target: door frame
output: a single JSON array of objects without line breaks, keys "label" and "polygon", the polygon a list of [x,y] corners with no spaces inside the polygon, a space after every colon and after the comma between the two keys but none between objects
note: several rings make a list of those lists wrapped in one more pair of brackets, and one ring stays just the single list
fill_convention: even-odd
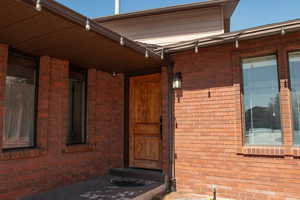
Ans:
[{"label": "door frame", "polygon": [[131,77],[147,75],[156,74],[158,73],[161,74],[161,68],[157,69],[157,68],[143,72],[138,72],[134,73],[124,74],[124,139],[123,137],[124,143],[124,154],[123,152],[124,167],[127,168],[129,167],[129,127],[129,113],[129,97],[130,85],[130,81],[129,81]]}]

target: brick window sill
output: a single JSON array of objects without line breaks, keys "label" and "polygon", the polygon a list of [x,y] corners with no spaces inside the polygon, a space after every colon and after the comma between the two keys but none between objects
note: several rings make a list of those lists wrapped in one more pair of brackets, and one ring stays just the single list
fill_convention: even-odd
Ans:
[{"label": "brick window sill", "polygon": [[285,155],[285,151],[284,147],[267,147],[249,146],[244,146],[238,150],[238,154],[240,155],[251,156],[267,156],[284,157]]},{"label": "brick window sill", "polygon": [[44,151],[41,149],[38,148],[34,149],[23,149],[9,150],[0,152],[0,160],[16,160],[21,159],[34,158],[38,157],[42,155]]},{"label": "brick window sill", "polygon": [[96,149],[96,145],[94,144],[76,144],[78,145],[73,145],[65,146],[65,147],[62,152],[65,153],[71,153],[86,152],[94,151]]},{"label": "brick window sill", "polygon": [[295,157],[300,158],[300,147],[296,147],[292,148],[292,155]]}]

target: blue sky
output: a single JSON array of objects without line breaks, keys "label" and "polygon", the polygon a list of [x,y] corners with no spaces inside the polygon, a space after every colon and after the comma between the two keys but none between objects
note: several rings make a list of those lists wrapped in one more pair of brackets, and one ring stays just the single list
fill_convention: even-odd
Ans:
[{"label": "blue sky", "polygon": [[[234,30],[238,30],[257,26],[262,25],[284,21],[297,18],[300,18],[300,0],[240,0],[239,6],[236,9],[232,18],[231,29]],[[114,14],[114,0],[55,0],[73,9],[82,14],[92,18],[100,16],[106,16]],[[202,0],[121,0],[121,13],[125,13],[135,11],[148,9],[168,6],[172,6],[180,4],[191,3],[195,2],[199,2]]]}]

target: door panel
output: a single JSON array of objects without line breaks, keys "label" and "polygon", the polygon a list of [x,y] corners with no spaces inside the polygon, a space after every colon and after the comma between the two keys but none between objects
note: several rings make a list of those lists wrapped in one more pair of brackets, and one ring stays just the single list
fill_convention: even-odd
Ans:
[{"label": "door panel", "polygon": [[134,143],[135,145],[134,150],[135,148],[135,159],[142,160],[147,160],[158,161],[160,158],[159,151],[158,151],[160,148],[160,139],[156,137],[151,137],[140,135],[136,135],[134,139],[135,139]]},{"label": "door panel", "polygon": [[134,167],[156,169],[161,169],[162,136],[161,135],[161,95],[160,74],[150,74],[152,75],[139,76],[130,78],[129,121],[129,163],[130,167]]},{"label": "door panel", "polygon": [[142,134],[153,135],[151,134],[156,135],[159,131],[160,133],[160,124],[154,123],[136,123],[134,127],[134,130],[135,134]]}]

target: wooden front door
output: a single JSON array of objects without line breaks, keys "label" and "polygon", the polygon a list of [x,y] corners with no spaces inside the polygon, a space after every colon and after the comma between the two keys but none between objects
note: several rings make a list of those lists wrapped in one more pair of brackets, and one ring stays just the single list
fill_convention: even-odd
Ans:
[{"label": "wooden front door", "polygon": [[150,75],[138,76],[130,78],[129,111],[129,167],[145,168],[150,169],[161,169],[162,161],[161,163],[162,146],[161,103],[161,93],[160,74],[152,74]]}]

